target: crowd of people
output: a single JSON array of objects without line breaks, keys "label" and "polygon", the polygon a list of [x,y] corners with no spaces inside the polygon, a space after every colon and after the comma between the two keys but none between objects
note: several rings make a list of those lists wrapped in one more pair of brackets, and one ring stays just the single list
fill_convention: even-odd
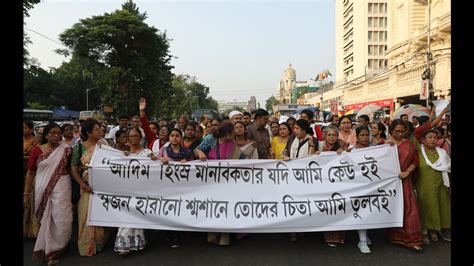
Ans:
[{"label": "crowd of people", "polygon": [[[329,125],[322,127],[314,122],[314,112],[305,109],[297,119],[290,117],[285,122],[270,116],[266,110],[258,109],[251,113],[234,111],[222,119],[210,119],[204,115],[199,122],[190,121],[183,115],[179,117],[177,122],[161,120],[149,122],[146,113],[146,99],[140,98],[138,105],[139,116],[121,115],[118,124],[107,132],[107,123],[90,119],[79,123],[58,125],[52,122],[35,132],[32,121],[24,121],[24,191],[23,195],[24,211],[24,237],[36,239],[32,258],[42,258],[50,265],[58,264],[61,253],[67,248],[71,237],[73,222],[78,226],[77,246],[80,256],[92,256],[100,252],[111,237],[115,237],[114,251],[121,256],[144,249],[147,244],[144,229],[99,227],[86,225],[88,204],[92,189],[89,184],[88,167],[96,145],[109,145],[121,151],[126,155],[144,156],[168,165],[170,161],[184,162],[192,160],[247,159],[272,159],[289,161],[309,156],[317,156],[326,151],[335,151],[339,154],[376,145],[388,144],[397,146],[401,171],[399,176],[402,181],[404,205],[403,227],[387,229],[389,240],[418,252],[439,238],[451,242],[450,162],[451,148],[451,126],[448,119],[442,119],[448,112],[447,107],[436,118],[434,108],[429,116],[411,117],[402,114],[401,119],[373,121],[366,115],[360,115],[355,122],[352,116],[330,116]],[[324,232],[324,238],[329,247],[337,247],[345,242],[345,231]],[[207,239],[209,243],[224,246],[231,245],[231,233],[208,233]],[[371,253],[367,230],[358,230],[359,237],[358,248],[363,253]],[[182,245],[181,232],[169,231],[170,247],[176,248]],[[298,241],[300,234],[290,233],[289,241]],[[247,234],[235,234],[234,239],[244,238]]]}]

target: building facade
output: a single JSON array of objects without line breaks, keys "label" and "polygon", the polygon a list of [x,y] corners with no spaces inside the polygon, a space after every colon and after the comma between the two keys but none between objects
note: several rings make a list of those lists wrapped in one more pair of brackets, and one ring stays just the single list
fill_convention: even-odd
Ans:
[{"label": "building facade", "polygon": [[[432,99],[450,99],[451,82],[450,78],[451,72],[451,19],[450,0],[431,0],[429,5],[421,0],[394,0],[387,1],[388,35],[388,43],[385,55],[389,66],[381,72],[368,72],[360,77],[355,75],[350,79],[345,79],[344,72],[338,75],[343,75],[342,79],[337,76],[336,88],[343,91],[343,101],[345,110],[358,109],[370,103],[381,104],[391,111],[405,104],[411,103],[426,104],[426,100],[420,100],[420,91],[422,87],[422,74],[427,70],[427,58],[428,46],[431,52],[430,66],[433,89]],[[379,13],[381,1],[374,1],[369,0],[363,1],[367,5],[368,19],[370,19],[370,9],[373,14],[377,2]],[[343,68],[344,62],[336,61],[336,70]],[[430,46],[427,41],[428,28],[430,28]],[[371,59],[370,55],[367,59],[368,65]],[[369,54],[371,50],[369,42],[368,50]],[[428,24],[428,16],[432,17]],[[385,13],[385,4],[382,9]],[[375,61],[371,61],[373,66]]]},{"label": "building facade", "polygon": [[232,110],[236,107],[243,108],[241,109],[246,109],[248,105],[248,102],[231,101],[231,102],[222,101],[218,101],[218,110],[219,112],[223,112],[227,110]]},{"label": "building facade", "polygon": [[388,4],[388,0],[342,0],[336,2],[336,87],[349,81],[362,76],[370,75],[374,75],[386,69],[388,64],[385,52],[388,45],[388,23],[389,19]]},{"label": "building facade", "polygon": [[294,88],[296,88],[297,81],[296,80],[296,71],[293,69],[291,64],[289,64],[288,68],[285,70],[283,78],[280,81],[278,87],[277,98],[280,103],[280,104],[284,104],[291,103],[291,94]]},{"label": "building facade", "polygon": [[256,98],[255,96],[251,96],[249,101],[248,102],[246,109],[246,110],[251,111],[256,110],[257,108],[257,103]]},{"label": "building facade", "polygon": [[[426,105],[426,100],[420,100],[420,93],[422,86],[422,77],[427,68],[428,61],[427,56],[428,48],[431,54],[430,59],[430,66],[432,89],[431,99],[445,99],[450,100],[451,86],[451,0],[410,1],[406,0],[394,0],[392,4],[392,36],[387,54],[389,59],[389,64],[394,68],[389,74],[389,93],[393,99],[397,109],[402,104],[415,103]],[[428,28],[430,35],[430,41],[428,46]]]}]

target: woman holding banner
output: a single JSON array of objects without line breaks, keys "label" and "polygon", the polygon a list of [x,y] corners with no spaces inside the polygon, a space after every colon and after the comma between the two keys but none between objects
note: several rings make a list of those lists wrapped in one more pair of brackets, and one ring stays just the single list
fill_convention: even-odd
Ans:
[{"label": "woman holding banner", "polygon": [[[118,255],[128,255],[132,251],[136,251],[143,250],[146,245],[146,240],[144,232],[144,229],[131,228],[125,227],[120,227],[118,230],[114,246],[114,251],[118,253]],[[149,157],[153,160],[157,160],[159,157],[154,156],[152,151],[148,149],[143,148],[141,141],[143,137],[142,132],[138,128],[132,127],[128,132],[128,138],[130,149],[129,151],[124,151],[125,156],[131,155]]]},{"label": "woman holding banner", "polygon": [[420,220],[420,216],[414,191],[412,181],[413,177],[413,173],[418,166],[418,153],[415,145],[405,138],[408,128],[406,123],[400,119],[396,119],[390,124],[389,129],[390,137],[387,143],[393,144],[397,145],[398,155],[399,156],[401,172],[399,176],[402,180],[404,205],[403,227],[389,229],[388,234],[389,238],[392,243],[399,244],[418,252],[422,251],[422,230]]},{"label": "woman holding banner", "polygon": [[87,168],[89,164],[96,146],[101,138],[102,134],[100,124],[94,119],[87,119],[83,124],[81,128],[82,137],[83,139],[73,148],[73,152],[71,166],[71,173],[75,180],[80,185],[81,193],[78,205],[78,219],[79,223],[78,242],[79,254],[82,256],[92,256],[103,249],[110,234],[110,228],[93,226],[86,226],[89,201],[89,197],[92,190],[88,183],[89,177]]},{"label": "woman holding banner", "polygon": [[[200,160],[204,161],[208,159],[210,160],[245,159],[245,155],[241,151],[239,147],[235,144],[234,139],[234,127],[232,123],[228,121],[225,121],[220,124],[216,131],[213,132],[213,137],[215,141],[204,141],[195,149],[194,153]],[[216,244],[222,246],[226,246],[230,245],[230,237],[229,233],[217,233],[213,232],[208,234],[207,241],[210,243]]]},{"label": "woman holding banner", "polygon": [[[364,125],[360,125],[355,129],[356,135],[356,144],[350,147],[345,151],[349,152],[354,149],[359,149],[366,148],[377,145],[379,144],[375,144],[373,146],[370,140],[370,131],[368,126]],[[367,229],[361,229],[363,230],[358,230],[359,240],[358,247],[361,253],[367,254],[372,252],[371,251],[368,245],[372,244],[370,240],[367,236]]]},{"label": "woman holding banner", "polygon": [[[169,139],[169,145],[160,149],[158,157],[163,164],[169,164],[170,161],[185,163],[185,162],[193,160],[194,157],[192,152],[188,149],[183,146],[182,143],[183,138],[181,129],[174,128],[171,131]],[[181,233],[178,231],[169,231],[168,234],[169,241],[171,242],[171,248],[177,248],[181,246]]]},{"label": "woman holding banner", "polygon": [[[348,144],[339,137],[339,128],[332,125],[328,125],[323,131],[323,135],[324,141],[319,143],[318,152],[317,150],[316,155],[320,155],[322,151],[323,152],[328,151],[333,151],[338,153],[336,154],[340,154],[348,148]],[[331,247],[336,247],[340,244],[344,244],[345,236],[345,231],[332,231],[328,232],[325,232],[324,235],[325,242]],[[340,122],[344,116],[339,120]]]},{"label": "woman holding banner", "polygon": [[[303,158],[315,153],[315,148],[317,143],[317,139],[312,137],[314,134],[312,130],[308,121],[304,119],[300,119],[296,121],[294,132],[295,134],[288,139],[285,149],[282,154],[284,161],[288,161],[292,159]],[[291,242],[297,242],[297,233],[291,233],[289,240]]]},{"label": "woman holding banner", "polygon": [[[59,126],[53,122],[45,126],[40,146],[35,147],[32,151],[29,158],[28,168],[23,197],[23,203],[25,208],[34,207],[37,220],[40,222],[40,226],[33,253],[33,260],[40,257],[45,259],[49,265],[56,265],[59,261],[59,256],[66,248],[71,236],[72,230],[71,180],[68,170],[68,164],[71,153],[71,149],[67,144],[61,143],[61,130]],[[33,183],[34,179],[34,206],[31,206],[30,193]]]}]

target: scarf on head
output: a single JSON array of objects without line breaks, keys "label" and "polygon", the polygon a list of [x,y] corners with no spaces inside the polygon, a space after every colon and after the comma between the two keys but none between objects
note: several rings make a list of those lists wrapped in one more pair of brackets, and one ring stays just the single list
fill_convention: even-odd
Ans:
[{"label": "scarf on head", "polygon": [[431,167],[433,169],[437,171],[441,171],[442,173],[443,183],[446,187],[450,186],[448,173],[452,172],[451,171],[451,160],[446,151],[436,146],[436,150],[439,156],[438,160],[434,163],[431,163],[431,162],[427,156],[426,153],[424,145],[421,145],[421,148],[422,154],[427,165]]}]

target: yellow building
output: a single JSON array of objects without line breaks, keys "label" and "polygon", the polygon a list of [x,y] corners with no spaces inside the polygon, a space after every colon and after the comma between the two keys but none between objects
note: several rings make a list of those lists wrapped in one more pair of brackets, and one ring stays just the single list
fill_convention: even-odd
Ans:
[{"label": "yellow building", "polygon": [[[389,74],[388,94],[394,99],[396,107],[408,103],[418,103],[426,104],[425,100],[420,100],[420,93],[422,86],[422,74],[427,69],[428,35],[428,28],[430,28],[430,42],[429,47],[431,54],[430,67],[432,75],[433,99],[450,99],[451,85],[451,0],[430,0],[424,1],[394,0],[392,4],[392,19],[390,44],[387,53],[389,64],[393,69]],[[430,16],[430,23],[427,22]]]},{"label": "yellow building", "polygon": [[[451,21],[450,0],[428,0],[427,4],[420,0],[392,0],[387,2],[388,34],[388,47],[385,55],[388,60],[388,65],[377,72],[366,71],[363,75],[341,76],[336,76],[337,81],[335,87],[343,90],[342,100],[346,110],[359,109],[369,103],[375,103],[389,107],[391,111],[403,104],[412,103],[427,103],[419,99],[422,86],[422,74],[427,68],[427,53],[428,49],[427,40],[428,27],[430,28],[430,49],[432,56],[430,60],[434,99],[450,99],[451,83],[450,77],[451,73]],[[381,1],[364,0],[368,11],[370,5]],[[344,66],[344,62],[336,60],[336,69],[340,69],[340,65]],[[367,67],[370,63],[370,58],[371,47],[367,50],[369,54]],[[432,18],[428,25],[428,16]]]}]

